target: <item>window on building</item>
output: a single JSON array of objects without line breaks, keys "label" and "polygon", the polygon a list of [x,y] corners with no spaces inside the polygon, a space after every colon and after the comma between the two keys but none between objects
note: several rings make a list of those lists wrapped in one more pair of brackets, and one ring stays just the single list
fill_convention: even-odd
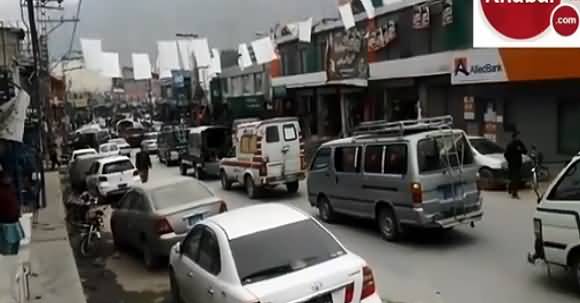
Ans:
[{"label": "window on building", "polygon": [[406,146],[402,144],[392,145],[387,147],[384,162],[383,173],[388,174],[393,174],[402,175],[406,174],[407,170],[407,150]]},{"label": "window on building", "polygon": [[359,147],[339,147],[335,149],[335,155],[334,159],[335,169],[337,172],[354,173],[360,172],[360,160],[361,156]]},{"label": "window on building", "polygon": [[318,58],[319,58],[318,62],[319,66],[317,66],[317,68],[320,72],[321,71],[325,70],[325,66],[327,53],[327,44],[326,39],[323,39],[319,42],[318,47]]},{"label": "window on building", "polygon": [[364,171],[368,173],[377,173],[377,174],[382,172],[381,168],[382,162],[383,150],[383,146],[367,146],[365,150],[365,167]]},{"label": "window on building", "polygon": [[242,77],[233,77],[229,79],[232,83],[232,87],[231,94],[234,96],[238,96],[242,95],[243,91]]},{"label": "window on building", "polygon": [[308,71],[308,49],[304,47],[304,48],[299,49],[300,68],[299,73],[307,73]]},{"label": "window on building", "polygon": [[221,79],[220,80],[221,83],[220,83],[222,90],[223,95],[228,95],[229,89],[229,85],[228,80],[230,79],[226,78],[223,78]]},{"label": "window on building", "polygon": [[578,129],[580,129],[580,104],[575,100],[564,100],[559,102],[558,116],[558,147],[559,153],[570,155],[574,155],[580,152],[580,138],[578,135]]},{"label": "window on building", "polygon": [[263,74],[261,73],[255,73],[254,76],[255,87],[255,91],[258,93],[263,92],[264,88],[263,87]]},{"label": "window on building", "polygon": [[281,52],[280,56],[281,56],[282,67],[282,71],[283,75],[289,75],[289,66],[290,62],[289,61],[289,57],[287,52]]}]

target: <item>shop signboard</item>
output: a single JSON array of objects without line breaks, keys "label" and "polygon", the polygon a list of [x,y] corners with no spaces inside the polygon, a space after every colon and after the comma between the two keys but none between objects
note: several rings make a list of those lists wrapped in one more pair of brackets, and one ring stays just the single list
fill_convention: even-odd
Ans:
[{"label": "shop signboard", "polygon": [[365,40],[365,31],[355,28],[345,31],[336,31],[328,35],[327,61],[326,63],[327,81],[350,79],[368,79],[369,70],[368,65],[367,38]]},{"label": "shop signboard", "polygon": [[500,82],[507,81],[504,65],[496,50],[481,49],[483,50],[474,50],[466,52],[458,52],[452,57],[451,68],[451,81],[453,85],[462,84],[496,82]]}]

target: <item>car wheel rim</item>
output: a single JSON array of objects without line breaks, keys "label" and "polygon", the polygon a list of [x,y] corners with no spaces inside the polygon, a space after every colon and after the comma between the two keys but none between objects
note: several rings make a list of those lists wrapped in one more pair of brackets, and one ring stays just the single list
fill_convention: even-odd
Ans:
[{"label": "car wheel rim", "polygon": [[328,220],[329,214],[328,206],[326,202],[324,202],[321,204],[320,211],[320,215],[323,220],[326,221]]},{"label": "car wheel rim", "polygon": [[393,221],[391,217],[387,216],[385,216],[385,217],[383,220],[383,231],[386,236],[391,236],[393,231]]},{"label": "car wheel rim", "polygon": [[253,187],[251,183],[252,182],[248,180],[246,183],[246,185],[247,193],[251,196],[253,196]]}]

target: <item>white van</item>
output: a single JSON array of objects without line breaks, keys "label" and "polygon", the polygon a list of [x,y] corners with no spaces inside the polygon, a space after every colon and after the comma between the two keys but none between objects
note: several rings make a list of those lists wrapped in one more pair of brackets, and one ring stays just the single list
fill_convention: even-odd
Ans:
[{"label": "white van", "polygon": [[235,157],[222,159],[220,163],[220,175],[222,186],[225,190],[229,190],[234,181],[244,185],[250,198],[256,198],[262,189],[282,184],[286,185],[289,192],[297,192],[299,185],[299,181],[305,178],[304,170],[305,166],[303,141],[298,120],[294,118],[275,118],[266,120],[241,124],[236,127],[236,133],[234,139]]},{"label": "white van", "polygon": [[[528,254],[528,261],[534,265],[537,259],[544,261],[549,270],[551,265],[557,265],[569,270],[574,277],[576,284],[580,290],[580,155],[573,158],[552,183],[544,194],[538,197],[539,204],[534,215],[533,221],[535,241],[533,252]],[[534,183],[537,184],[537,176],[535,179]]]}]

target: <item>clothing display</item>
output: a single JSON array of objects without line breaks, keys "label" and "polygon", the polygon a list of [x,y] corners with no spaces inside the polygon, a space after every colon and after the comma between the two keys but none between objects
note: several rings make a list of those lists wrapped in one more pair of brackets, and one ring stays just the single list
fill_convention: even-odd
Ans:
[{"label": "clothing display", "polygon": [[12,223],[0,224],[0,255],[17,255],[20,247],[21,240],[25,238],[25,234],[23,229],[20,223],[16,222],[17,223]]}]

